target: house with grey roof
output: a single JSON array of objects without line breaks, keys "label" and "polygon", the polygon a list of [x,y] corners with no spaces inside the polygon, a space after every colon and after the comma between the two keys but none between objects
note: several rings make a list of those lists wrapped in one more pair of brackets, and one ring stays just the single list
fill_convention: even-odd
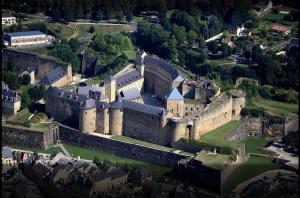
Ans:
[{"label": "house with grey roof", "polygon": [[17,91],[11,90],[9,90],[7,85],[4,83],[2,83],[2,113],[5,115],[15,115],[21,108],[21,98]]},{"label": "house with grey roof", "polygon": [[2,166],[16,166],[17,164],[17,162],[13,155],[12,151],[10,147],[2,147]]}]

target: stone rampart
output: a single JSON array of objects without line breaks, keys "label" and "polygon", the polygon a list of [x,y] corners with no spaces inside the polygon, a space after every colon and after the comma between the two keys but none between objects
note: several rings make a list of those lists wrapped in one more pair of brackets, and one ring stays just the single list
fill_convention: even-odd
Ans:
[{"label": "stone rampart", "polygon": [[57,142],[59,135],[58,126],[51,128],[52,129],[40,130],[32,129],[24,127],[9,125],[11,124],[2,124],[2,143],[6,144],[22,146],[28,147],[32,147],[46,149],[53,146]]},{"label": "stone rampart", "polygon": [[180,159],[186,158],[188,156],[181,154],[159,150],[157,149],[144,146],[107,138],[102,137],[89,134],[81,133],[78,130],[67,127],[60,125],[60,139],[65,143],[73,144],[77,146],[91,149],[98,150],[129,159],[141,161],[148,163],[152,163],[160,165],[172,167],[176,165]]}]

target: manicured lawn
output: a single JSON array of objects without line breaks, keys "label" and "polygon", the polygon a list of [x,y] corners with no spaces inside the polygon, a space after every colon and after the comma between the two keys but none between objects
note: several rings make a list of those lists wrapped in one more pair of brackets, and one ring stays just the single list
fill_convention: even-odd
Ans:
[{"label": "manicured lawn", "polygon": [[149,142],[140,140],[125,136],[113,136],[112,138],[116,140],[119,140],[131,143],[138,144],[146,146],[155,148],[166,151],[171,151],[176,150],[176,149],[160,145],[151,143]]},{"label": "manicured lawn", "polygon": [[272,163],[271,158],[257,157],[250,156],[248,160],[245,163],[235,170],[224,185],[224,191],[230,191],[234,190],[235,187],[241,183],[264,172],[271,170],[279,169],[280,167],[274,163]]},{"label": "manicured lawn", "polygon": [[281,23],[279,22],[283,21],[284,17],[284,14],[276,13],[269,13],[265,15],[260,19],[264,20],[269,21],[276,23]]},{"label": "manicured lawn", "polygon": [[33,116],[33,114],[29,112],[28,108],[26,108],[22,110],[15,115],[8,118],[8,120],[20,122],[18,123],[24,123],[29,120],[29,118],[32,114]]},{"label": "manicured lawn", "polygon": [[163,175],[167,172],[171,171],[171,168],[166,167],[148,163],[132,160],[120,157],[110,154],[99,151],[82,148],[71,145],[68,145],[64,144],[65,147],[68,151],[73,157],[79,156],[84,159],[91,160],[93,160],[96,156],[101,161],[105,161],[112,164],[116,165],[117,164],[130,167],[131,168],[141,169],[142,168],[148,168],[158,175]]},{"label": "manicured lawn", "polygon": [[200,141],[208,142],[212,142],[217,143],[220,141],[225,141],[225,137],[231,132],[235,129],[240,125],[241,121],[232,121],[228,123],[207,133],[203,135],[200,137]]},{"label": "manicured lawn", "polygon": [[260,107],[265,109],[265,110],[273,112],[278,114],[287,115],[291,113],[297,113],[298,111],[298,104],[295,104],[280,102],[272,100],[260,99],[258,100],[254,100],[253,102],[254,106]]},{"label": "manicured lawn", "polygon": [[244,140],[245,146],[245,150],[246,154],[251,153],[256,153],[265,154],[267,153],[260,149],[269,141],[264,138],[260,137],[248,137]]},{"label": "manicured lawn", "polygon": [[[135,28],[134,26],[128,25],[106,25],[88,24],[80,24],[70,23],[70,25],[78,30],[78,37],[87,36],[92,36],[98,33],[108,34],[113,33],[119,33],[122,31],[127,31],[134,30]],[[95,33],[88,33],[88,29],[89,30],[92,25],[95,29]]]}]

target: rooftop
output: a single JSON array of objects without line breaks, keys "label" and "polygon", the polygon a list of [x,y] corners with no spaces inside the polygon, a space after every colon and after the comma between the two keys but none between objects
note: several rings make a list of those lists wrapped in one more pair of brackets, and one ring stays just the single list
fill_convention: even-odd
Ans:
[{"label": "rooftop", "polygon": [[120,92],[122,98],[127,100],[131,100],[138,99],[142,98],[140,93],[138,89],[134,87],[135,88],[125,89],[127,90],[122,90],[121,93]]},{"label": "rooftop", "polygon": [[272,30],[281,31],[281,32],[285,32],[290,30],[289,27],[285,26],[277,25],[273,25],[272,28]]},{"label": "rooftop", "polygon": [[12,90],[6,89],[8,88],[4,86],[4,89],[2,89],[2,101],[9,102],[16,102],[21,100],[21,98],[17,93],[17,92]]},{"label": "rooftop", "polygon": [[55,69],[46,75],[42,80],[43,83],[47,85],[51,85],[53,83],[57,81],[66,75],[67,75],[67,69],[65,68],[59,67]]},{"label": "rooftop", "polygon": [[12,158],[13,157],[11,148],[7,147],[2,147],[2,158]]},{"label": "rooftop", "polygon": [[131,109],[139,111],[146,113],[160,116],[165,114],[165,112],[164,108],[161,108],[148,105],[139,103],[133,102],[127,100],[123,100],[123,107],[129,109]]},{"label": "rooftop", "polygon": [[77,101],[83,104],[85,101],[89,99],[88,96],[72,92],[63,90],[63,89],[58,88],[54,87],[49,87],[47,91],[47,95],[49,95],[54,96],[71,100],[76,101]]},{"label": "rooftop", "polygon": [[168,94],[170,95],[166,96],[166,99],[169,100],[184,100],[183,96],[181,95],[177,88],[175,88]]},{"label": "rooftop", "polygon": [[142,78],[142,77],[138,71],[134,70],[117,77],[116,80],[117,88],[121,88],[126,86],[127,85],[132,83]]},{"label": "rooftop", "polygon": [[5,34],[11,37],[17,37],[32,36],[37,36],[41,35],[39,36],[45,35],[45,34],[39,31],[29,31],[25,32],[15,32],[7,33]]}]

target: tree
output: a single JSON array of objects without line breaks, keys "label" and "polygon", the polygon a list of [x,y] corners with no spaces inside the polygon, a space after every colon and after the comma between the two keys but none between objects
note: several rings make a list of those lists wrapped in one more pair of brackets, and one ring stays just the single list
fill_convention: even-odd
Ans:
[{"label": "tree", "polygon": [[228,40],[232,39],[231,38],[231,37],[228,31],[226,30],[224,30],[223,33],[223,38],[227,39]]},{"label": "tree", "polygon": [[253,61],[258,62],[259,62],[263,54],[263,50],[261,49],[259,45],[254,45],[256,46],[253,46],[252,50],[252,54],[251,56]]},{"label": "tree", "polygon": [[117,11],[115,14],[116,19],[119,21],[121,21],[122,20],[124,16],[122,11]]},{"label": "tree", "polygon": [[127,11],[125,15],[127,21],[129,22],[133,20],[133,15],[131,11]]},{"label": "tree", "polygon": [[22,85],[28,85],[30,83],[31,79],[31,78],[29,74],[24,74],[22,77]]},{"label": "tree", "polygon": [[197,33],[192,30],[190,30],[187,35],[187,40],[190,45],[193,45],[195,42],[197,37]]},{"label": "tree", "polygon": [[244,55],[247,60],[249,60],[251,56],[251,52],[250,49],[247,48],[244,52]]},{"label": "tree", "polygon": [[31,105],[32,101],[27,91],[23,91],[21,94],[21,109],[27,108]]},{"label": "tree", "polygon": [[89,31],[87,32],[92,33],[96,32],[95,31],[95,30],[94,26],[90,26]]},{"label": "tree", "polygon": [[177,41],[179,42],[177,43],[182,43],[186,40],[186,36],[185,27],[183,26],[179,26],[175,24],[173,27],[173,32]]},{"label": "tree", "polygon": [[204,37],[201,35],[199,35],[198,38],[198,42],[199,48],[204,48],[206,45]]},{"label": "tree", "polygon": [[16,90],[20,88],[20,85],[19,80],[16,74],[12,72],[5,70],[3,70],[2,73],[2,80],[8,85],[9,89],[14,90]]},{"label": "tree", "polygon": [[80,45],[80,43],[77,38],[71,38],[68,43],[71,48],[73,52],[75,52],[79,49]]},{"label": "tree", "polygon": [[44,85],[39,85],[41,86],[36,86],[28,89],[28,93],[31,99],[36,102],[37,101],[45,97],[46,91],[46,89]]},{"label": "tree", "polygon": [[95,20],[99,21],[103,19],[104,17],[104,15],[101,9],[98,9],[95,14],[94,17]]},{"label": "tree", "polygon": [[96,155],[93,160],[93,163],[97,165],[101,162],[100,161],[98,157]]},{"label": "tree", "polygon": [[215,39],[214,41],[208,42],[207,45],[208,49],[214,54],[216,54],[218,51],[219,46],[218,48],[218,43]]}]

